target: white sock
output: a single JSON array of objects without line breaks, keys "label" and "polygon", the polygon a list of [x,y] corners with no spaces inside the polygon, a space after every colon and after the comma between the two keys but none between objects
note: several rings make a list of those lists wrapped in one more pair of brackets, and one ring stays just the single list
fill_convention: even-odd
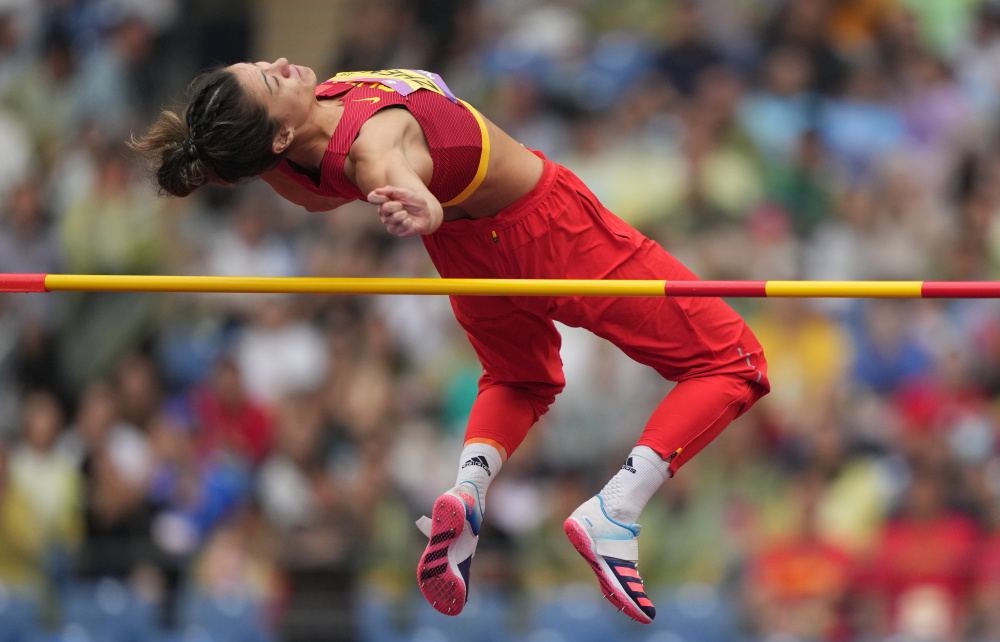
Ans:
[{"label": "white sock", "polygon": [[643,446],[634,447],[622,468],[606,485],[600,493],[605,511],[611,519],[626,524],[634,523],[648,501],[665,480],[671,476],[668,463],[649,447]]},{"label": "white sock", "polygon": [[456,486],[463,482],[471,482],[475,484],[479,491],[480,510],[485,512],[485,498],[488,487],[499,471],[503,462],[499,451],[492,446],[481,443],[473,443],[464,447],[461,455],[456,482]]}]

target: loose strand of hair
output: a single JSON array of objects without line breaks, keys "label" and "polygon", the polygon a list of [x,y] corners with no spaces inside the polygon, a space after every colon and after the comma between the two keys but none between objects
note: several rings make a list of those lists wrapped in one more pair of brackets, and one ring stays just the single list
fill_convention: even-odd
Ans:
[{"label": "loose strand of hair", "polygon": [[183,118],[173,111],[164,110],[145,136],[138,138],[132,133],[127,142],[128,147],[145,155],[158,152],[168,145],[181,143],[188,136],[188,127]]}]

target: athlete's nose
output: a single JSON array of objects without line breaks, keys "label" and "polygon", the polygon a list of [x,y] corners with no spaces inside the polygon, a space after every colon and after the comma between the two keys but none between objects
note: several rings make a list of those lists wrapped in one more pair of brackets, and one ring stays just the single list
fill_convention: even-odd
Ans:
[{"label": "athlete's nose", "polygon": [[291,70],[289,62],[286,58],[282,57],[274,61],[273,65],[278,72],[284,77],[290,77],[291,73]]}]

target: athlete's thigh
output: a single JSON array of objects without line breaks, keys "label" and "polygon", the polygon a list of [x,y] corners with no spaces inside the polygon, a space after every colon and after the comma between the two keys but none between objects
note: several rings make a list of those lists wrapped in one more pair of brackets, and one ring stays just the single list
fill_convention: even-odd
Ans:
[{"label": "athlete's thigh", "polygon": [[[703,373],[738,372],[752,379],[757,377],[754,361],[763,362],[760,346],[741,318],[720,298],[682,297],[558,297],[548,312],[554,320],[573,326],[585,328],[611,341],[633,359],[654,368],[668,379],[677,380]],[[626,224],[600,204],[592,194],[581,190],[578,201],[565,213],[566,222],[560,221],[550,228],[551,243],[566,249],[562,265],[568,278],[580,279],[697,280],[697,276],[659,245]]]},{"label": "athlete's thigh", "polygon": [[553,315],[555,319],[566,324],[585,328],[610,341],[634,360],[654,368],[666,378],[675,381],[707,373],[742,373],[749,378],[756,378],[754,361],[760,357],[760,346],[741,318],[721,300],[691,298],[684,300],[666,297],[648,298],[629,297],[607,298],[580,298],[558,306]]},{"label": "athlete's thigh", "polygon": [[464,329],[477,354],[485,372],[493,382],[529,387],[542,387],[552,394],[557,394],[565,384],[560,356],[561,338],[552,320],[525,309],[507,297],[453,296],[451,300],[456,317]]}]

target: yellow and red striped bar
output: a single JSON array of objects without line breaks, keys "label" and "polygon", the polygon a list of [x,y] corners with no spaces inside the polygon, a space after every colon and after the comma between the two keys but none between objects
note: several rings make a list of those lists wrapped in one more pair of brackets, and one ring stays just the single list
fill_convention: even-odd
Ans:
[{"label": "yellow and red striped bar", "polygon": [[1000,282],[882,281],[673,281],[649,280],[493,279],[325,278],[105,275],[0,274],[0,292],[105,291],[255,293],[388,294],[411,294],[489,296],[602,296],[783,298],[1000,298]]}]

